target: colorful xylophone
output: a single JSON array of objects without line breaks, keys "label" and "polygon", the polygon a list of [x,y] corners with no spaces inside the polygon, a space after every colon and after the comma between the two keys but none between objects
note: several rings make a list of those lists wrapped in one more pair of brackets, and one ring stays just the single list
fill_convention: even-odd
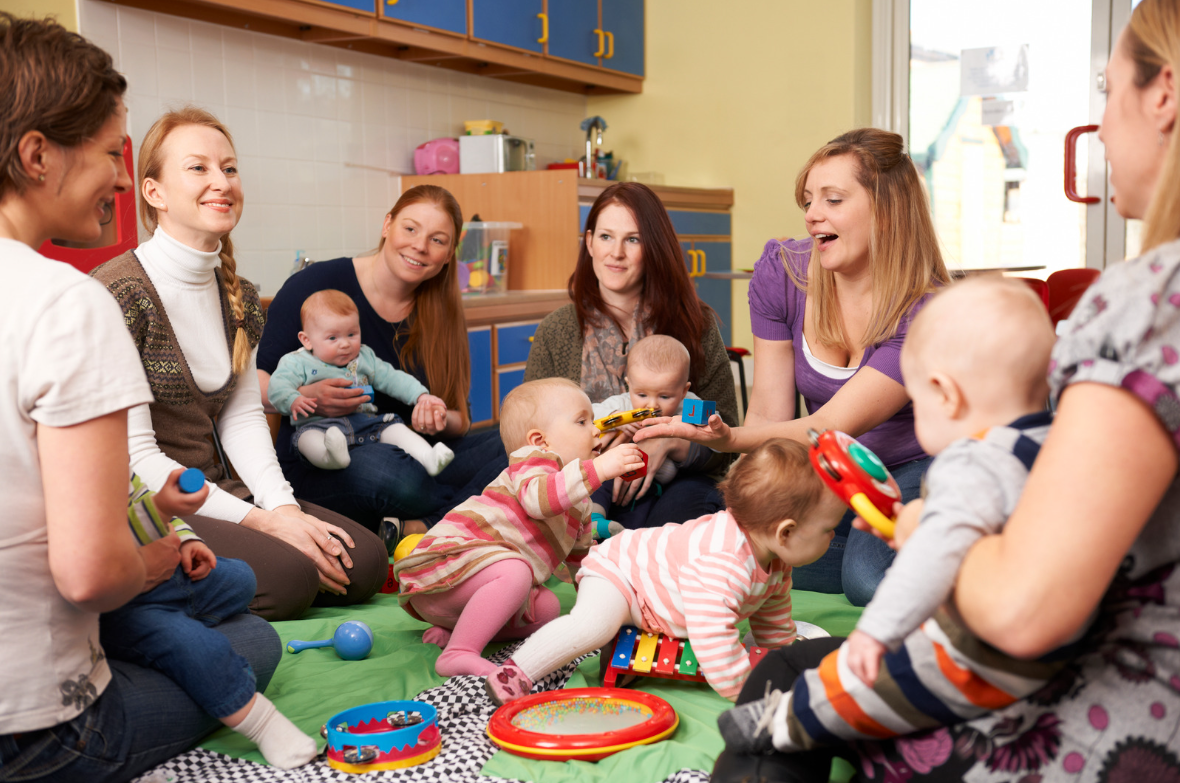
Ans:
[{"label": "colorful xylophone", "polygon": [[[611,658],[604,677],[604,687],[613,687],[620,676],[629,674],[698,682],[706,682],[690,642],[660,634],[644,632],[633,626],[623,626],[615,638]],[[749,656],[751,667],[755,666],[767,653],[768,649],[755,646],[750,649]]]}]

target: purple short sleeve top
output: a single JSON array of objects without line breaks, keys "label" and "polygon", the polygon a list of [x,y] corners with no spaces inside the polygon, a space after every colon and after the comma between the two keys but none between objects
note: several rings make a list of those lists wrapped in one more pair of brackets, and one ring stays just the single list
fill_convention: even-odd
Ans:
[{"label": "purple short sleeve top", "polygon": [[[784,268],[784,261],[801,277],[806,277],[813,241],[809,239],[770,240],[755,266],[748,294],[753,335],[764,340],[793,341],[795,385],[805,402],[809,414],[813,413],[829,401],[848,380],[828,377],[811,366],[803,352],[803,331],[806,296],[794,283]],[[893,467],[926,456],[915,438],[912,405],[908,403],[889,420],[857,438],[868,448],[875,452],[887,466]],[[872,368],[903,384],[900,366],[900,353],[910,321],[927,299],[923,298],[903,320],[895,335],[866,349],[860,366]]]}]

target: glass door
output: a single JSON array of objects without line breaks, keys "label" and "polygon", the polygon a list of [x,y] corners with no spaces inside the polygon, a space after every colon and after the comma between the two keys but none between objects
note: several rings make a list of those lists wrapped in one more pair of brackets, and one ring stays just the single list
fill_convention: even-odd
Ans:
[{"label": "glass door", "polygon": [[[950,15],[943,0],[909,0],[908,140],[910,152],[926,184],[935,223],[949,268],[963,270],[998,269],[1040,279],[1059,269],[1087,266],[1098,268],[1138,253],[1138,221],[1123,221],[1109,201],[1110,189],[1102,147],[1095,132],[1105,106],[1101,77],[1112,46],[1138,0],[1004,0],[978,5],[960,4]],[[1068,137],[1074,137],[1072,178],[1066,152]]]}]

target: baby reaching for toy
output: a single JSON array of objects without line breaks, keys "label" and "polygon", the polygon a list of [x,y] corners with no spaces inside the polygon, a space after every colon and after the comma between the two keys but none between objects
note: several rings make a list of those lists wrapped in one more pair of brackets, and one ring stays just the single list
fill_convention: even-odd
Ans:
[{"label": "baby reaching for toy", "polygon": [[313,466],[329,470],[345,469],[350,463],[349,448],[368,441],[377,441],[399,447],[422,465],[430,476],[438,475],[455,457],[451,449],[441,442],[433,445],[408,427],[394,414],[379,414],[371,398],[349,416],[326,418],[314,416],[316,401],[301,394],[300,387],[329,378],[347,378],[357,387],[367,386],[408,404],[446,409],[446,404],[413,376],[378,358],[361,340],[358,310],[352,299],[341,291],[330,289],[317,292],[305,300],[300,313],[303,330],[297,335],[304,348],[282,356],[269,382],[268,398],[277,411],[290,416],[296,431],[292,438],[294,446]]},{"label": "baby reaching for toy", "polygon": [[[666,335],[651,335],[638,341],[628,352],[625,379],[628,391],[610,397],[593,405],[594,418],[599,419],[614,413],[640,408],[656,408],[662,417],[679,416],[685,399],[701,399],[689,390],[690,355],[684,345],[674,338]],[[703,445],[685,443],[668,453],[668,457],[654,474],[654,481],[666,485],[675,478],[680,468],[700,460],[703,465],[714,453]],[[640,422],[622,426],[604,435],[604,445],[609,449],[611,441],[622,435],[629,439],[641,427]]]},{"label": "baby reaching for toy", "polygon": [[979,538],[999,532],[1014,509],[1049,426],[1047,370],[1055,336],[1044,307],[1026,285],[998,278],[977,278],[954,285],[934,297],[914,320],[900,356],[906,389],[913,402],[916,435],[923,449],[936,457],[926,476],[926,498],[906,504],[897,521],[897,542],[905,543],[850,637],[815,669],[800,674],[790,694],[775,692],[722,714],[718,721],[728,748],[743,753],[802,750],[841,740],[881,739],[963,721],[1012,703],[1038,690],[1063,664],[1067,656],[1053,655],[1034,661],[1012,659],[975,638],[939,607],[950,597],[963,556]]},{"label": "baby reaching for toy", "polygon": [[565,379],[552,378],[521,384],[506,397],[501,407],[500,433],[511,464],[481,494],[462,503],[446,515],[395,566],[402,605],[414,616],[433,624],[423,639],[444,649],[436,662],[436,672],[442,676],[490,674],[497,667],[480,655],[488,641],[523,638],[560,615],[559,599],[542,585],[564,561],[575,571],[591,544],[590,496],[602,483],[643,465],[637,445],[625,444],[601,455],[589,399],[577,385]]},{"label": "baby reaching for toy", "polygon": [[227,637],[212,627],[247,612],[257,584],[251,567],[239,559],[217,558],[189,526],[176,516],[196,513],[208,495],[207,485],[195,493],[183,493],[178,482],[183,469],[174,470],[159,492],[153,493],[132,473],[128,515],[131,532],[141,546],[174,534],[180,539],[180,561],[171,578],[100,617],[100,642],[105,652],[113,658],[160,671],[183,689],[196,704],[227,726],[256,743],[269,765],[285,769],[301,766],[316,757],[316,743],[276,709],[273,703],[256,690],[255,676],[247,660],[233,650]]},{"label": "baby reaching for toy", "polygon": [[824,486],[810,464],[806,447],[794,441],[778,439],[767,442],[736,463],[720,486],[728,508],[682,524],[625,531],[596,546],[583,561],[576,604],[569,615],[557,619],[529,638],[503,666],[488,677],[485,688],[494,702],[502,704],[528,694],[537,679],[588,652],[601,648],[626,624],[690,641],[707,682],[723,697],[735,699],[751,669],[736,626],[748,617],[756,645],[776,648],[793,642],[796,635],[791,615],[791,568],[816,561],[827,549],[845,509],[838,497]]}]

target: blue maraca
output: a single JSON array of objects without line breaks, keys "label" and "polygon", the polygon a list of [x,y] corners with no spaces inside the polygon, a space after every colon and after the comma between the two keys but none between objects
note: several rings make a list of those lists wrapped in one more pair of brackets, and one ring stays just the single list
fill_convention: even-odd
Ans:
[{"label": "blue maraca", "polygon": [[347,621],[337,628],[331,640],[316,641],[310,642],[293,640],[287,644],[286,649],[289,653],[298,653],[305,649],[333,646],[340,659],[353,661],[364,659],[371,652],[373,644],[373,634],[368,625],[360,621]]},{"label": "blue maraca", "polygon": [[205,477],[202,471],[196,468],[189,468],[181,473],[178,482],[180,490],[187,494],[191,494],[200,490],[205,485]]}]

